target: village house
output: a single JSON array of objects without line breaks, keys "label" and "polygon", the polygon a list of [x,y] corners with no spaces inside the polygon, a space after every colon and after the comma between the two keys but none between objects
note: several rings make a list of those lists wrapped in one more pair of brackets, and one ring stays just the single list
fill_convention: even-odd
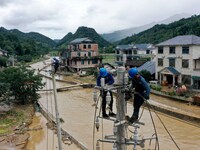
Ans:
[{"label": "village house", "polygon": [[141,58],[153,58],[155,53],[155,47],[151,44],[132,44],[128,45],[120,45],[116,46],[115,51],[115,55],[116,63],[119,65],[123,65],[124,63],[128,66],[134,67],[133,66],[137,67],[140,66],[146,62],[148,60],[142,59],[141,61]]},{"label": "village house", "polygon": [[96,67],[99,63],[102,63],[102,58],[99,54],[98,49],[98,44],[92,40],[88,38],[78,38],[70,42],[67,49],[61,52],[60,57],[64,65],[76,71],[76,72],[81,71],[87,68],[92,68]]},{"label": "village house", "polygon": [[162,85],[171,85],[173,86],[179,84],[177,83],[181,83],[191,87],[194,89],[200,89],[200,37],[193,35],[186,35],[184,36],[178,36],[160,43],[156,45],[156,79],[158,79]]}]

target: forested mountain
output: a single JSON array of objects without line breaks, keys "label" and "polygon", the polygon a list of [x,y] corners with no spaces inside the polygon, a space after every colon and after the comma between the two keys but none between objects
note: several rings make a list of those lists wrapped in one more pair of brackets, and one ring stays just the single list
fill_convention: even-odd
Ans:
[{"label": "forested mountain", "polygon": [[170,17],[161,21],[155,22],[150,23],[145,25],[129,28],[122,30],[115,31],[110,33],[101,34],[102,37],[106,40],[110,42],[115,42],[120,40],[129,36],[131,36],[138,33],[148,29],[152,27],[157,24],[167,24],[171,23],[175,21],[177,21],[183,18],[187,18],[192,16],[193,15],[182,13],[181,14],[177,14]]},{"label": "forested mountain", "polygon": [[4,29],[6,28],[1,27],[0,30],[0,46],[2,49],[7,50],[10,54],[25,55],[33,55],[31,56],[43,54],[50,50],[51,49],[56,46],[56,43],[54,41],[47,37],[41,34],[33,32],[28,33],[24,33],[16,29],[10,30]]},{"label": "forested mountain", "polygon": [[115,43],[117,44],[121,44],[140,43],[148,43],[157,44],[161,42],[176,36],[181,35],[195,35],[200,36],[200,15],[197,16],[195,15],[189,18],[183,19],[182,19],[178,21],[171,23],[167,25],[162,24],[160,25],[156,25],[153,27],[149,29],[132,36],[126,38],[118,42]]},{"label": "forested mountain", "polygon": [[84,27],[82,26],[81,28],[80,26],[74,34],[70,33],[69,33],[64,37],[60,41],[58,44],[60,46],[68,44],[69,42],[77,38],[80,38],[87,37],[93,40],[98,43],[100,48],[109,46],[110,44],[109,42],[105,40],[92,28]]}]

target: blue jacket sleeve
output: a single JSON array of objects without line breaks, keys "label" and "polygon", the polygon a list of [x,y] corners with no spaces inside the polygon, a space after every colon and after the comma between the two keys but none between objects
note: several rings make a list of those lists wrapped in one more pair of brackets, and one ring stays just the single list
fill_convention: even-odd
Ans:
[{"label": "blue jacket sleeve", "polygon": [[145,93],[143,93],[147,96],[149,96],[150,92],[150,87],[146,81],[142,76],[141,78],[141,82],[145,90]]},{"label": "blue jacket sleeve", "polygon": [[109,73],[108,74],[108,79],[109,79],[107,84],[110,85],[112,85],[114,83],[114,79],[112,75]]}]

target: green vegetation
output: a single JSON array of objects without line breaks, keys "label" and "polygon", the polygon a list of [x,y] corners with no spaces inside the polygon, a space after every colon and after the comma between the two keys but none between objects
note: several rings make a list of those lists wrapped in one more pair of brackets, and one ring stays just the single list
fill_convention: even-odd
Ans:
[{"label": "green vegetation", "polygon": [[11,110],[4,113],[5,114],[0,114],[0,135],[3,134],[5,134],[11,132],[11,130],[10,132],[11,128],[21,123],[25,120],[25,116],[24,113],[13,110]]},{"label": "green vegetation", "polygon": [[34,70],[29,70],[22,66],[23,67],[16,68],[12,67],[4,69],[1,73],[0,71],[0,83],[4,84],[5,85],[10,85],[7,87],[9,87],[7,91],[5,92],[6,89],[0,89],[0,93],[6,92],[4,93],[9,93],[9,96],[14,96],[15,98],[15,102],[21,104],[32,103],[38,99],[40,95],[35,92],[37,91],[43,87],[44,85],[42,82],[42,77],[39,76],[34,74]]},{"label": "green vegetation", "polygon": [[146,81],[150,81],[151,79],[151,73],[150,72],[146,70],[143,70],[138,73],[140,74],[144,77]]},{"label": "green vegetation", "polygon": [[0,30],[0,48],[7,51],[11,55],[17,55],[19,60],[22,61],[28,62],[32,60],[32,58],[38,57],[42,56],[46,54],[56,46],[56,44],[54,41],[47,37],[38,33],[30,32],[32,33],[26,33],[20,32],[20,31],[15,29],[13,30],[6,30],[5,28],[1,27]]},{"label": "green vegetation", "polygon": [[153,27],[149,29],[139,33],[126,38],[115,44],[119,44],[142,43],[148,43],[157,44],[168,39],[172,38],[176,36],[183,35],[195,35],[200,36],[200,15],[197,16],[195,15],[189,18],[183,19],[172,23],[168,25],[160,24],[162,25],[156,25]]},{"label": "green vegetation", "polygon": [[0,55],[0,67],[6,67],[7,65],[7,60],[9,60],[5,57],[1,57]]},{"label": "green vegetation", "polygon": [[108,63],[113,64],[115,61],[115,55],[114,54],[110,54],[106,53],[108,54],[101,54],[99,55],[103,56],[103,61],[102,59],[103,63]]}]

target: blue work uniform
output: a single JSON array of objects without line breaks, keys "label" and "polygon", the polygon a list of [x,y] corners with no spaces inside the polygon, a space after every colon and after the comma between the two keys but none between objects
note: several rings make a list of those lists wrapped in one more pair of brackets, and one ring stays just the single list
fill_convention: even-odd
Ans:
[{"label": "blue work uniform", "polygon": [[[138,119],[139,111],[139,110],[141,106],[144,102],[144,98],[149,99],[150,89],[150,87],[146,81],[142,76],[137,77],[139,78],[133,78],[132,81],[132,87],[135,88],[135,92],[136,92],[134,95],[134,108],[133,115],[137,117]],[[137,94],[138,93],[140,94]]]},{"label": "blue work uniform", "polygon": [[[97,86],[101,86],[101,78],[105,78],[105,84],[112,85],[114,83],[114,79],[112,75],[110,73],[106,73],[108,74],[104,77],[100,75],[97,77],[97,81],[96,82]],[[107,91],[104,91],[101,93],[102,97],[102,115],[105,116],[106,114],[106,99]],[[111,91],[110,90],[111,101],[109,105],[110,106],[110,110],[112,113],[113,100],[113,96]]]}]

